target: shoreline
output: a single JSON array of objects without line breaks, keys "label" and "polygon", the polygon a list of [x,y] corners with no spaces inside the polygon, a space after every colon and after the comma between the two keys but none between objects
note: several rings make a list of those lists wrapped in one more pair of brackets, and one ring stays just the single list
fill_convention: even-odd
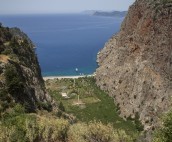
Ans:
[{"label": "shoreline", "polygon": [[84,75],[70,76],[47,76],[43,77],[44,82],[45,81],[51,79],[75,79],[87,77],[92,77],[96,75],[94,74],[90,74],[92,75]]}]

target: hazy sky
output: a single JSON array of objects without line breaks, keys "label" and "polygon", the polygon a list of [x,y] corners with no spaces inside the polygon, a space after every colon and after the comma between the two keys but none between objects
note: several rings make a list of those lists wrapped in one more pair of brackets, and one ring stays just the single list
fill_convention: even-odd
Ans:
[{"label": "hazy sky", "polygon": [[115,10],[127,10],[128,8],[135,0],[0,0],[0,14],[17,14],[36,13],[67,13],[72,12],[70,13],[80,12],[86,10],[102,10],[106,11]]}]

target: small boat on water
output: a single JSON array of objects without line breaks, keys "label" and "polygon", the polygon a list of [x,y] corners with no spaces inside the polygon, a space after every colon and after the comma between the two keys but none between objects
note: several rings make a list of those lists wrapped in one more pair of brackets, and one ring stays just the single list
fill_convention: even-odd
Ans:
[{"label": "small boat on water", "polygon": [[78,68],[76,68],[75,71],[78,72]]}]

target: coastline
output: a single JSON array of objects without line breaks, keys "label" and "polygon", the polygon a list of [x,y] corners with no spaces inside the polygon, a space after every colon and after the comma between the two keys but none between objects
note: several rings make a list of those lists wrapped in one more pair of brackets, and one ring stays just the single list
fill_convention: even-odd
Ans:
[{"label": "coastline", "polygon": [[95,76],[95,74],[91,74],[89,75],[85,75],[71,76],[49,76],[43,77],[44,81],[51,79],[75,79],[87,77],[91,77]]}]

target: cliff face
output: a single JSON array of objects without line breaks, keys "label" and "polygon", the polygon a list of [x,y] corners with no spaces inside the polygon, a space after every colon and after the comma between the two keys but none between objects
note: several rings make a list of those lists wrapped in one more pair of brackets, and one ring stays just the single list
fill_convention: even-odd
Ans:
[{"label": "cliff face", "polygon": [[46,93],[43,79],[42,78],[40,69],[37,58],[34,52],[33,45],[30,39],[22,32],[18,29],[17,28],[13,29],[7,28],[0,26],[0,111],[3,112],[12,107],[17,103],[19,103],[25,106],[26,110],[30,112],[34,112],[37,108],[39,109],[43,108],[46,109],[50,109],[51,107],[51,97]]},{"label": "cliff face", "polygon": [[162,113],[167,111],[171,105],[172,87],[172,0],[136,0],[136,2],[131,6],[127,15],[125,19],[122,24],[120,32],[114,36],[107,42],[105,46],[102,50],[98,55],[98,59],[99,67],[96,72],[96,76],[95,76],[97,83],[100,88],[109,92],[109,95],[113,97],[120,110],[120,115],[125,118],[129,117],[134,118],[136,114],[139,114],[140,119],[146,130],[150,130],[154,128],[158,123],[158,118]]}]

